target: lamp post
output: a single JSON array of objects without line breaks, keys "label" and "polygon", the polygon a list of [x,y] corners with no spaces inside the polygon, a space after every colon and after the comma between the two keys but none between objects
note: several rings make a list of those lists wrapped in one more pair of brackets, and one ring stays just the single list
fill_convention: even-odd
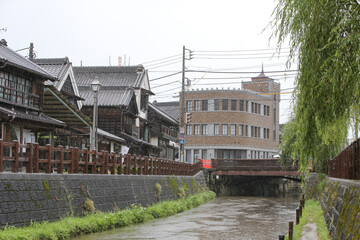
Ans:
[{"label": "lamp post", "polygon": [[93,116],[92,143],[91,150],[98,150],[97,132],[98,124],[98,93],[100,89],[101,85],[96,76],[95,78],[91,83],[91,87],[94,94],[94,99]]}]

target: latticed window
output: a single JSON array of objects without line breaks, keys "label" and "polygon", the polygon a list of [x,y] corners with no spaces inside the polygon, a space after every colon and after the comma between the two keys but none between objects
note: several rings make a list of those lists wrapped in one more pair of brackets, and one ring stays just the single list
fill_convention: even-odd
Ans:
[{"label": "latticed window", "polygon": [[0,99],[10,101],[15,103],[33,106],[37,106],[39,102],[39,97],[32,95],[32,82],[29,80],[18,76],[13,74],[0,71]]}]

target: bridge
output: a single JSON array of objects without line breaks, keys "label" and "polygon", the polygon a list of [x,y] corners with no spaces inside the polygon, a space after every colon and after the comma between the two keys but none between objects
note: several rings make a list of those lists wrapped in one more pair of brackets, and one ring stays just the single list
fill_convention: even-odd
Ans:
[{"label": "bridge", "polygon": [[289,164],[286,166],[281,166],[278,159],[271,159],[212,159],[212,170],[214,175],[237,176],[254,176],[275,177],[296,178],[300,176],[300,172],[298,172],[298,166],[296,163],[295,165]]}]

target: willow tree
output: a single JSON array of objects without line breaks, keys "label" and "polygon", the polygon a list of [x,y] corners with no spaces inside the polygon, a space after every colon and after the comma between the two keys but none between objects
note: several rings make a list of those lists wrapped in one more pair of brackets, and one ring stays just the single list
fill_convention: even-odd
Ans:
[{"label": "willow tree", "polygon": [[317,166],[324,166],[330,158],[337,154],[345,143],[347,134],[350,124],[355,123],[355,133],[358,125],[360,96],[360,2],[355,0],[279,0],[278,4],[273,13],[273,18],[270,25],[275,29],[272,37],[277,39],[279,47],[288,42],[290,48],[289,63],[296,58],[299,72],[295,82],[295,90],[293,96],[293,119],[285,129],[283,144],[279,147],[284,153],[300,160],[303,170],[311,157]]}]

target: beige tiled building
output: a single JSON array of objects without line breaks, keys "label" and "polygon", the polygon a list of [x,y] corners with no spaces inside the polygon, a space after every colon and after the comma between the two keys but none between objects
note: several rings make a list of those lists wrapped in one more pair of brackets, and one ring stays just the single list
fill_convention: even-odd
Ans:
[{"label": "beige tiled building", "polygon": [[270,158],[277,153],[277,147],[279,143],[279,107],[280,95],[278,94],[280,90],[280,84],[265,75],[263,70],[259,76],[252,78],[250,81],[242,83],[242,89],[204,89],[185,92],[185,135],[184,156],[186,162],[195,162],[199,159],[223,158],[230,159],[241,158],[245,159],[264,158]]}]

